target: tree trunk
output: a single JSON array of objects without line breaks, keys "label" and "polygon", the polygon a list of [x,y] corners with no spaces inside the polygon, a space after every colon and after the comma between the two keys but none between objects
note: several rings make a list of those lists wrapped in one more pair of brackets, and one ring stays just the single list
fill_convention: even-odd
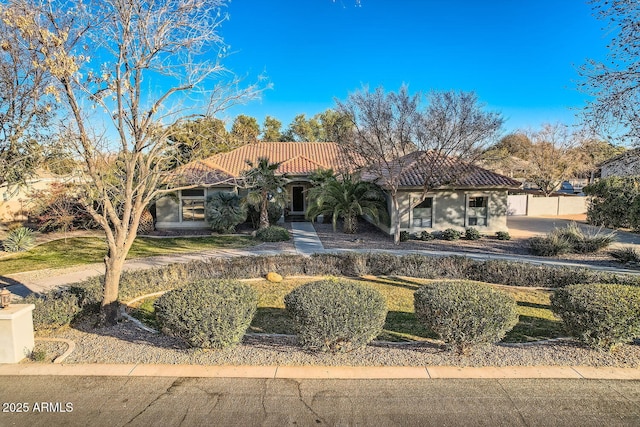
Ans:
[{"label": "tree trunk", "polygon": [[391,194],[392,204],[392,216],[393,220],[391,225],[394,226],[394,244],[399,246],[400,242],[400,222],[399,207],[397,198],[397,194],[393,193]]},{"label": "tree trunk", "polygon": [[120,317],[119,312],[118,299],[120,278],[123,270],[126,254],[123,256],[119,254],[105,257],[104,261],[105,265],[105,274],[103,296],[103,300],[101,305],[100,320],[100,325],[107,326],[115,325],[118,321]]},{"label": "tree trunk", "polygon": [[261,205],[260,214],[259,229],[261,229],[268,228],[270,224],[269,225],[268,208],[268,203],[267,194],[263,195],[263,199]]}]

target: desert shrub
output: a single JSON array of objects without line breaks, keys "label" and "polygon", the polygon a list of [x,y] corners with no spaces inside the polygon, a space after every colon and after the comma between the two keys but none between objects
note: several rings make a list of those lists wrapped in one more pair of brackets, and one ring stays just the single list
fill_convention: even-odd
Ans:
[{"label": "desert shrub", "polygon": [[429,329],[435,333],[449,346],[453,348],[459,353],[465,353],[472,345],[494,343],[499,341],[518,323],[517,304],[513,297],[488,285],[466,281],[454,281],[450,282],[434,282],[419,288],[414,295],[414,301],[416,317]]},{"label": "desert shrub", "polygon": [[13,253],[25,251],[29,249],[33,246],[35,242],[35,238],[34,234],[32,230],[26,227],[19,227],[9,232],[7,236],[3,242],[4,251]]},{"label": "desert shrub", "polygon": [[[268,203],[268,217],[270,225],[276,225],[280,218],[281,218],[284,211],[283,207],[277,203]],[[260,212],[257,208],[250,204],[247,204],[247,218],[251,223],[253,228],[256,229],[259,227],[260,217]]]},{"label": "desert shrub", "polygon": [[640,263],[640,252],[633,247],[627,245],[626,247],[614,249],[609,251],[609,255],[613,258],[618,262],[625,264],[629,263],[633,263],[637,264]]},{"label": "desert shrub", "polygon": [[29,196],[32,203],[28,213],[29,219],[39,230],[44,232],[67,231],[78,229],[94,229],[99,227],[79,200],[78,191],[73,185],[54,183],[49,189],[36,191]]},{"label": "desert shrub", "polygon": [[556,229],[551,233],[557,235],[561,238],[566,239],[571,245],[571,251],[575,253],[590,253],[595,252],[608,246],[615,241],[615,232],[604,233],[600,230],[592,231],[583,230],[574,222],[572,222],[563,228]]},{"label": "desert shrub", "polygon": [[615,233],[602,233],[600,230],[593,232],[582,230],[574,221],[565,227],[555,229],[550,233],[542,237],[536,237],[529,239],[530,249],[534,255],[547,256],[553,256],[568,253],[591,253],[605,248],[615,241]]},{"label": "desert shrub", "polygon": [[561,317],[569,334],[592,347],[611,350],[620,344],[628,342],[635,338],[640,337],[640,288],[614,284],[576,284],[557,290],[551,299],[552,310]]},{"label": "desert shrub", "polygon": [[500,231],[496,232],[496,238],[499,240],[505,240],[507,241],[511,239],[511,237],[509,233],[505,231]]},{"label": "desert shrub", "polygon": [[256,238],[264,242],[274,242],[287,241],[291,239],[289,232],[285,228],[276,226],[270,226],[263,229],[258,230],[256,234]]},{"label": "desert shrub", "polygon": [[430,241],[435,239],[436,237],[435,235],[425,230],[421,232],[419,236],[419,239],[423,241]]},{"label": "desert shrub", "polygon": [[235,232],[235,227],[240,224],[246,221],[247,217],[247,210],[245,206],[241,201],[241,197],[234,192],[216,191],[207,197],[205,208],[206,219],[213,231],[220,233],[231,233]]},{"label": "desert shrub", "polygon": [[249,285],[233,281],[203,280],[192,283],[188,286],[170,291],[160,297],[154,304],[157,318],[164,332],[170,335],[178,337],[186,341],[191,346],[201,348],[225,348],[237,344],[243,337],[252,320],[256,310],[258,298],[256,291]]},{"label": "desert shrub", "polygon": [[80,311],[79,302],[77,296],[67,290],[61,291],[52,291],[42,295],[38,295],[32,294],[24,298],[22,302],[25,304],[34,304],[36,309],[32,312],[34,329],[39,330],[54,329],[69,325]]},{"label": "desert shrub", "polygon": [[470,240],[478,240],[482,237],[480,233],[477,229],[473,227],[470,227],[465,230],[465,239]]},{"label": "desert shrub", "polygon": [[462,233],[459,231],[455,229],[451,228],[446,228],[441,234],[441,238],[445,240],[451,241],[460,239],[462,237]]},{"label": "desert shrub", "polygon": [[401,231],[400,234],[400,242],[405,242],[409,240],[410,238],[411,237],[409,232],[407,231]]},{"label": "desert shrub", "polygon": [[285,297],[285,305],[294,322],[300,344],[305,348],[313,350],[336,352],[346,352],[364,346],[381,333],[386,317],[387,311],[385,299],[378,291],[349,281],[333,279],[329,279],[306,284],[295,289]]},{"label": "desert shrub", "polygon": [[538,256],[554,256],[569,253],[572,251],[572,244],[565,238],[552,233],[546,236],[538,236],[530,238],[528,242],[531,253]]}]

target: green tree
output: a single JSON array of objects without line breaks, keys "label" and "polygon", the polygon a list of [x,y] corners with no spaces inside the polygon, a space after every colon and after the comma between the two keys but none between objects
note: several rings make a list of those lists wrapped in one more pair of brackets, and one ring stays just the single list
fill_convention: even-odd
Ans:
[{"label": "green tree", "polygon": [[231,137],[240,145],[257,142],[260,132],[260,128],[256,118],[241,114],[234,119],[231,130]]},{"label": "green tree", "polygon": [[584,121],[599,133],[604,133],[608,140],[617,140],[634,144],[640,144],[640,87],[638,74],[640,69],[640,10],[637,0],[591,0],[596,16],[607,24],[607,33],[613,36],[608,46],[609,53],[605,62],[591,59],[578,70],[582,78],[578,88],[592,97],[584,111]]},{"label": "green tree", "polygon": [[337,227],[337,222],[340,217],[343,221],[343,232],[351,234],[357,233],[358,217],[365,215],[369,217],[376,223],[387,218],[386,198],[382,190],[375,184],[359,180],[347,174],[341,179],[328,179],[321,185],[311,188],[308,193],[308,198],[312,201],[307,210],[306,217],[311,220],[319,215],[331,217],[334,231]]},{"label": "green tree", "polygon": [[261,229],[269,227],[269,220],[268,211],[269,203],[274,203],[284,205],[287,199],[285,186],[287,182],[288,178],[285,174],[277,174],[277,170],[281,163],[270,163],[268,158],[260,157],[256,165],[248,160],[246,162],[250,169],[244,172],[243,176],[245,184],[249,189],[247,197],[247,203],[259,209],[260,213],[259,229]]},{"label": "green tree", "polygon": [[168,139],[170,162],[172,168],[185,164],[197,159],[203,159],[215,154],[229,151],[237,147],[233,140],[229,138],[224,122],[219,119],[211,117],[206,117],[193,120],[181,121],[172,125],[168,135]]},{"label": "green tree", "polygon": [[320,140],[327,142],[336,142],[342,140],[351,131],[353,126],[350,118],[344,114],[333,109],[327,109],[326,111],[313,117],[320,123]]},{"label": "green tree", "polygon": [[305,142],[313,142],[321,140],[321,126],[319,122],[316,118],[307,119],[305,114],[298,114],[289,126],[289,127],[296,141]]},{"label": "green tree", "polygon": [[640,177],[635,176],[625,177],[614,177],[602,178],[598,181],[583,188],[583,192],[590,198],[587,214],[587,219],[590,224],[613,228],[632,228],[636,230],[640,230]]},{"label": "green tree", "polygon": [[271,142],[275,142],[280,141],[282,136],[281,132],[281,128],[282,124],[279,120],[270,116],[266,116],[263,125],[263,141]]}]

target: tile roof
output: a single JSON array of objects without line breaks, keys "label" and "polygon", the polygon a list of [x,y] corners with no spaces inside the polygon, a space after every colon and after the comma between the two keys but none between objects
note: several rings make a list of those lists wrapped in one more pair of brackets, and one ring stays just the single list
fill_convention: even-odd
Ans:
[{"label": "tile roof", "polygon": [[[418,151],[407,155],[401,158],[390,167],[400,172],[399,181],[399,187],[422,187],[427,179],[431,180],[431,188],[450,187],[462,188],[495,187],[518,187],[522,184],[518,181],[471,164],[463,162],[451,157],[437,157],[431,152]],[[368,179],[375,178],[372,174],[368,174]]]},{"label": "tile roof", "polygon": [[165,182],[171,182],[173,186],[182,186],[196,184],[209,184],[209,185],[225,183],[234,183],[236,178],[224,171],[209,164],[205,161],[198,160],[189,163],[177,169]]},{"label": "tile roof", "polygon": [[245,145],[226,153],[217,154],[201,161],[209,167],[223,171],[231,176],[238,177],[249,168],[246,162],[248,160],[256,164],[259,157],[267,157],[271,163],[282,162],[278,172],[285,173],[295,176],[306,175],[320,168],[327,169],[341,170],[349,167],[349,163],[336,143],[328,142],[260,142]]}]

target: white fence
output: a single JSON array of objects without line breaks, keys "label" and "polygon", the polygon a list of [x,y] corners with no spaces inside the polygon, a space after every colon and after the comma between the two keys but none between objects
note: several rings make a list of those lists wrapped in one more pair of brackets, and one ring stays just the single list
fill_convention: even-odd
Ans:
[{"label": "white fence", "polygon": [[582,196],[564,197],[538,197],[531,195],[508,195],[508,215],[513,216],[553,216],[581,214],[586,213],[588,203],[587,198]]}]

